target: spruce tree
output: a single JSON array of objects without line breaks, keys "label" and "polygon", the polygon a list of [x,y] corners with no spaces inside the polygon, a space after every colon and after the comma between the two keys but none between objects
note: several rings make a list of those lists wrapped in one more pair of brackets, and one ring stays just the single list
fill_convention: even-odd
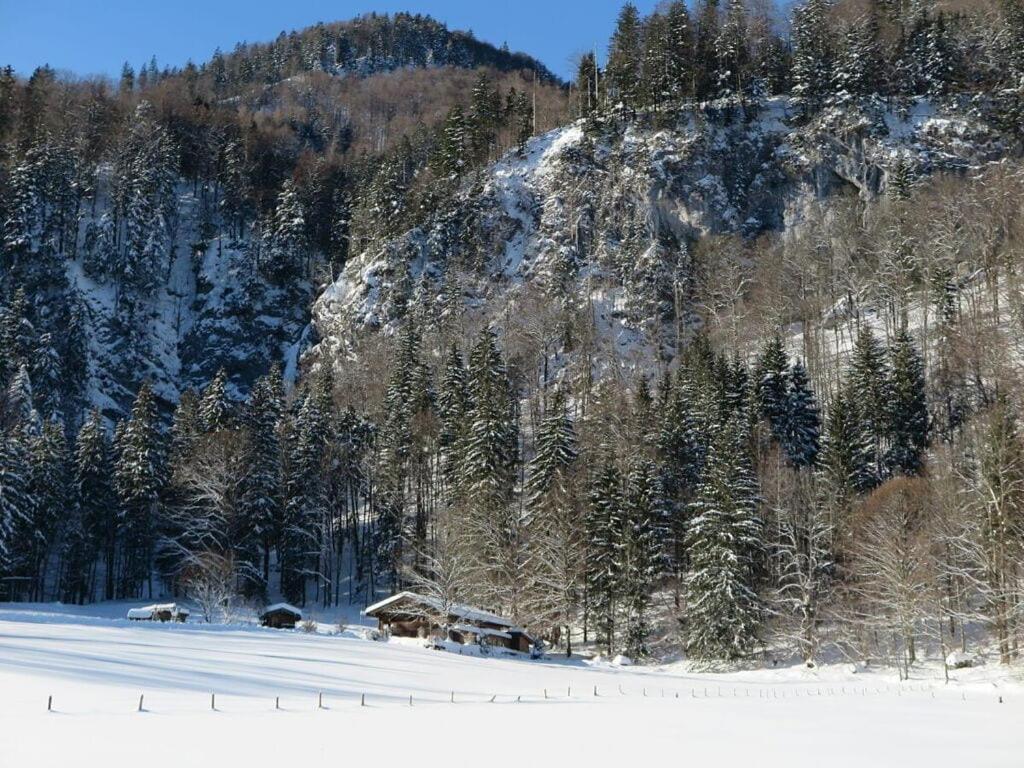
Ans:
[{"label": "spruce tree", "polygon": [[198,421],[197,425],[200,431],[210,433],[228,429],[232,426],[234,407],[226,392],[227,384],[227,375],[224,369],[220,368],[204,389],[198,405]]},{"label": "spruce tree", "polygon": [[885,477],[885,459],[892,401],[890,373],[884,349],[869,327],[864,323],[859,331],[850,360],[848,379],[849,392],[858,425],[858,431],[867,436],[870,452],[870,476],[873,485],[880,484]]},{"label": "spruce tree", "polygon": [[648,459],[638,459],[632,463],[626,478],[623,502],[623,543],[621,551],[621,582],[626,613],[625,653],[634,658],[643,658],[649,655],[647,641],[650,631],[649,609],[652,590],[664,567],[664,543],[668,528],[667,512],[662,488],[655,463]]},{"label": "spruce tree", "polygon": [[282,462],[280,432],[284,406],[284,397],[280,371],[275,367],[270,373],[256,381],[245,405],[243,419],[247,440],[239,498],[238,523],[234,538],[242,555],[241,572],[241,592],[251,597],[266,597],[270,573],[270,555],[281,530],[282,500]]},{"label": "spruce tree", "polygon": [[637,107],[641,90],[641,61],[642,53],[640,16],[636,6],[628,2],[621,9],[610,44],[606,78],[611,104],[621,103],[628,107]]},{"label": "spruce tree", "polygon": [[150,385],[145,382],[138,392],[129,417],[120,423],[115,440],[114,480],[119,502],[119,524],[123,532],[123,553],[118,591],[119,597],[141,597],[143,585],[150,581],[155,528],[159,498],[164,484],[164,451],[155,396]]},{"label": "spruce tree", "polygon": [[757,395],[760,408],[760,414],[768,423],[775,440],[782,442],[786,439],[790,406],[789,399],[790,389],[788,358],[780,336],[776,335],[767,341],[758,360],[755,374]]},{"label": "spruce tree", "polygon": [[119,525],[116,496],[113,485],[113,468],[109,435],[98,409],[94,409],[80,430],[76,439],[73,467],[73,483],[76,515],[83,534],[69,551],[68,579],[66,592],[84,600],[87,569],[95,557],[102,554],[105,570],[102,595],[109,600],[115,596],[115,564]]},{"label": "spruce tree", "polygon": [[762,525],[758,511],[758,493],[741,425],[728,421],[719,427],[710,447],[703,475],[690,508],[692,518],[687,537],[690,567],[685,586],[688,613],[687,652],[692,659],[704,662],[742,658],[756,645],[762,612],[755,579],[756,565],[762,550]]},{"label": "spruce tree", "polygon": [[829,0],[808,0],[805,4],[795,9],[792,28],[793,51],[792,94],[804,104],[805,112],[813,112],[820,108],[828,95],[834,79],[833,46],[828,20]]},{"label": "spruce tree", "polygon": [[588,513],[586,525],[587,545],[586,563],[589,592],[598,632],[609,656],[616,650],[616,633],[623,574],[623,549],[626,543],[621,475],[612,461],[605,456],[596,472],[590,486]]},{"label": "spruce tree", "polygon": [[820,447],[821,423],[816,398],[809,382],[806,369],[801,361],[797,360],[789,371],[789,391],[787,397],[787,409],[786,422],[782,444],[789,461],[795,468],[808,468],[816,465]]},{"label": "spruce tree", "polygon": [[930,427],[925,386],[924,362],[907,330],[901,330],[895,337],[889,351],[891,366],[891,400],[889,404],[889,424],[890,428],[887,464],[892,471],[907,475],[917,475],[922,471],[925,452],[928,446]]}]

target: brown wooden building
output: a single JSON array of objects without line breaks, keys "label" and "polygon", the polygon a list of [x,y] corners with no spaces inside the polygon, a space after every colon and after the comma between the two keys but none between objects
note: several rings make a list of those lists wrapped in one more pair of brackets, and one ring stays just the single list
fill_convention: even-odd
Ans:
[{"label": "brown wooden building", "polygon": [[394,637],[418,637],[423,638],[440,637],[447,628],[447,640],[463,644],[481,644],[500,647],[523,653],[530,653],[535,640],[512,620],[474,607],[461,604],[452,604],[445,607],[441,601],[435,598],[405,591],[397,594],[368,607],[364,612],[366,616],[377,619],[380,631]]},{"label": "brown wooden building", "polygon": [[302,620],[303,616],[301,610],[287,603],[277,603],[266,607],[266,608],[260,616],[260,625],[273,628],[294,628],[298,622]]}]

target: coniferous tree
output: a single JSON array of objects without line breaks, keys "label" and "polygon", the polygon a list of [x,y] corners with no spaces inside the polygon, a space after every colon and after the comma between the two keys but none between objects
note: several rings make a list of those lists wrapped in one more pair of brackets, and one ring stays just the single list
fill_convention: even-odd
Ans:
[{"label": "coniferous tree", "polygon": [[113,485],[113,468],[109,435],[99,410],[95,408],[78,433],[74,453],[73,482],[76,516],[82,531],[70,549],[66,592],[73,597],[86,598],[87,574],[89,565],[97,555],[102,554],[105,567],[103,594],[106,600],[113,599],[115,594],[116,547],[118,538],[118,525],[117,500]]},{"label": "coniferous tree", "polygon": [[885,458],[892,399],[890,373],[884,349],[867,324],[861,326],[851,356],[848,380],[849,393],[852,399],[859,432],[867,436],[870,453],[869,476],[873,485],[880,484],[885,474]]},{"label": "coniferous tree", "polygon": [[261,248],[261,271],[278,284],[285,284],[289,281],[300,279],[303,275],[303,266],[309,255],[309,248],[307,239],[305,214],[295,186],[291,180],[286,180],[281,188],[267,234],[266,241]]},{"label": "coniferous tree", "polygon": [[8,575],[20,561],[23,551],[23,545],[17,538],[17,531],[32,518],[34,506],[30,491],[30,464],[28,448],[29,427],[22,420],[17,420],[0,433],[0,510],[0,573]]},{"label": "coniferous tree", "polygon": [[825,481],[824,485],[837,508],[843,508],[853,500],[858,492],[870,486],[872,482],[871,462],[872,453],[869,435],[865,432],[857,414],[858,410],[854,401],[856,395],[846,386],[838,391],[828,411],[820,465]]},{"label": "coniferous tree", "polygon": [[720,67],[717,58],[716,42],[719,37],[719,0],[703,0],[698,14],[693,63],[694,96],[701,100],[711,98],[715,95],[719,80]]},{"label": "coniferous tree", "polygon": [[891,373],[891,400],[889,406],[890,437],[887,465],[895,472],[907,475],[916,475],[922,471],[925,452],[928,446],[930,427],[926,393],[924,363],[910,335],[906,330],[898,332],[890,349]]},{"label": "coniferous tree", "polygon": [[762,526],[758,511],[758,495],[756,483],[746,452],[742,428],[735,422],[728,422],[719,428],[710,447],[703,475],[691,506],[692,519],[687,535],[690,569],[686,581],[688,624],[686,648],[690,658],[702,661],[730,660],[742,657],[751,651],[756,642],[761,619],[761,607],[755,580],[755,567],[762,548]]},{"label": "coniferous tree", "polygon": [[666,11],[665,37],[664,41],[666,65],[666,96],[671,99],[680,99],[693,95],[694,85],[693,80],[696,63],[695,58],[693,30],[686,3],[682,0],[672,0]]},{"label": "coniferous tree", "polygon": [[747,79],[750,60],[746,12],[744,0],[729,0],[723,24],[715,43],[718,72],[718,93],[725,97],[742,97],[747,89]]},{"label": "coniferous tree", "polygon": [[820,416],[814,392],[811,388],[806,369],[801,361],[797,360],[790,369],[786,421],[782,444],[790,463],[797,468],[815,467],[820,448]]},{"label": "coniferous tree", "polygon": [[280,433],[284,397],[280,373],[276,366],[269,374],[256,380],[245,406],[243,420],[248,436],[244,465],[244,474],[241,480],[238,530],[234,538],[245,556],[241,571],[243,595],[266,597],[270,574],[270,555],[281,530],[282,498],[282,463]]},{"label": "coniferous tree", "polygon": [[606,72],[606,81],[611,105],[621,103],[628,107],[637,107],[641,89],[641,60],[642,56],[641,23],[639,13],[635,5],[627,2],[621,9],[611,41]]},{"label": "coniferous tree", "polygon": [[767,342],[759,358],[755,374],[756,388],[760,409],[760,415],[768,422],[774,439],[781,442],[786,439],[790,409],[790,385],[788,357],[780,337],[776,335]]},{"label": "coniferous tree", "polygon": [[121,597],[139,597],[142,593],[143,585],[148,583],[152,594],[151,568],[154,551],[154,536],[159,498],[164,482],[164,463],[163,440],[160,430],[155,396],[150,385],[145,382],[138,392],[129,417],[120,423],[115,438],[114,480],[119,502],[119,526],[123,533],[121,568],[118,592]]},{"label": "coniferous tree", "polygon": [[635,659],[649,656],[647,641],[650,631],[649,608],[652,590],[663,569],[664,561],[664,540],[669,527],[663,492],[655,463],[647,458],[633,463],[626,478],[624,493],[623,534],[621,577],[626,613],[625,651]]},{"label": "coniferous tree", "polygon": [[608,654],[612,654],[616,647],[616,636],[623,572],[623,549],[625,542],[623,511],[622,479],[618,470],[610,460],[604,459],[596,473],[590,487],[587,521],[587,563],[588,587],[598,632],[603,641]]},{"label": "coniferous tree", "polygon": [[233,404],[226,393],[227,381],[227,375],[224,369],[220,368],[204,390],[198,404],[197,419],[197,426],[200,431],[210,433],[230,428],[233,420]]},{"label": "coniferous tree", "polygon": [[792,94],[804,104],[805,111],[814,112],[819,108],[828,95],[834,77],[833,46],[827,17],[829,6],[828,0],[808,0],[805,4],[795,9],[792,29],[793,53]]}]

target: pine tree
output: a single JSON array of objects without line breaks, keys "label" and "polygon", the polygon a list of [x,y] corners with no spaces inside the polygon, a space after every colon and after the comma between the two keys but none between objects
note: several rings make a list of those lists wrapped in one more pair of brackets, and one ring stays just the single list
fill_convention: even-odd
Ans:
[{"label": "pine tree", "polygon": [[535,559],[534,576],[541,588],[541,612],[548,623],[566,627],[566,654],[572,654],[572,629],[584,584],[585,570],[583,515],[577,475],[577,461],[579,454],[574,426],[567,413],[563,395],[558,391],[551,400],[536,436],[536,454],[527,467],[527,481],[525,491],[531,548]]},{"label": "pine tree", "polygon": [[861,426],[854,400],[855,396],[847,387],[842,387],[836,395],[827,413],[825,434],[820,465],[825,480],[824,486],[832,498],[835,507],[844,508],[853,500],[858,492],[870,486],[872,480],[871,461],[872,457],[870,439]]},{"label": "pine tree", "polygon": [[895,337],[889,352],[891,364],[891,399],[889,406],[890,441],[887,464],[892,471],[907,475],[920,475],[924,461],[924,454],[928,446],[930,427],[925,386],[925,374],[923,360],[907,330],[901,330]]},{"label": "pine tree", "polygon": [[577,68],[576,81],[577,96],[579,100],[578,107],[578,116],[589,116],[598,106],[598,96],[597,92],[598,82],[598,72],[594,54],[588,52],[581,57]]},{"label": "pine tree", "polygon": [[719,37],[719,0],[703,0],[698,17],[693,62],[694,94],[699,101],[711,98],[715,95],[719,80],[720,67],[717,58],[716,42]]},{"label": "pine tree", "polygon": [[587,563],[588,585],[599,636],[603,638],[608,655],[614,653],[616,646],[616,633],[622,582],[623,549],[625,542],[623,511],[622,479],[618,470],[612,462],[606,458],[596,472],[590,488],[587,521]]},{"label": "pine tree", "polygon": [[24,551],[22,543],[16,539],[16,530],[32,518],[34,505],[30,492],[30,465],[28,453],[28,426],[22,422],[16,422],[0,435],[0,511],[0,573],[8,575],[21,559]]},{"label": "pine tree", "polygon": [[700,662],[742,658],[754,648],[761,619],[761,606],[755,579],[755,567],[762,550],[762,525],[758,513],[758,495],[756,483],[745,448],[745,439],[740,426],[733,421],[719,427],[710,447],[703,476],[691,505],[692,518],[687,537],[690,566],[685,585],[688,611],[687,654]]},{"label": "pine tree", "polygon": [[304,274],[304,265],[309,255],[309,247],[307,239],[305,214],[295,186],[291,180],[286,180],[282,186],[277,199],[277,203],[267,235],[267,239],[261,250],[261,271],[276,283],[283,285],[301,278]]},{"label": "pine tree", "polygon": [[227,429],[232,426],[234,407],[226,392],[227,384],[227,375],[225,369],[220,368],[204,389],[198,405],[198,429],[203,432],[210,433]]},{"label": "pine tree", "polygon": [[87,598],[86,587],[89,583],[87,576],[89,566],[97,555],[103,554],[105,569],[103,594],[106,600],[113,599],[115,594],[115,564],[119,522],[116,496],[113,485],[113,472],[110,439],[99,410],[95,408],[78,433],[74,451],[73,481],[76,516],[82,532],[69,549],[65,593],[82,600]]},{"label": "pine tree", "polygon": [[32,501],[32,516],[23,521],[26,525],[25,535],[19,538],[27,556],[27,572],[34,580],[33,594],[37,600],[46,599],[47,570],[58,536],[65,521],[65,511],[70,497],[69,486],[67,447],[62,424],[52,420],[46,422],[40,432],[32,438],[29,444],[29,461],[30,467],[28,492]]},{"label": "pine tree", "polygon": [[123,597],[137,597],[141,595],[143,585],[150,580],[155,526],[160,493],[164,483],[164,456],[155,396],[150,385],[145,382],[138,392],[129,417],[120,423],[115,438],[115,451],[114,479],[119,501],[119,524],[123,532],[123,556],[118,594]]},{"label": "pine tree", "polygon": [[862,97],[882,90],[882,69],[879,63],[882,57],[878,39],[879,35],[878,23],[874,15],[865,15],[855,20],[845,33],[843,44],[836,63],[834,79],[834,91],[839,102]]},{"label": "pine tree", "polygon": [[789,371],[789,389],[787,400],[786,424],[782,444],[790,463],[797,468],[808,468],[816,465],[820,447],[820,436],[821,428],[819,411],[814,393],[810,385],[805,367],[801,361],[797,360]]},{"label": "pine tree", "polygon": [[718,94],[724,97],[742,97],[747,89],[747,80],[750,61],[750,53],[747,38],[747,21],[744,0],[729,0],[728,6],[720,33],[715,41],[716,59],[719,68],[718,75]]},{"label": "pine tree", "polygon": [[795,9],[792,29],[793,51],[792,95],[803,102],[806,113],[816,111],[828,95],[834,79],[832,40],[828,22],[829,0],[808,0],[805,4]]},{"label": "pine tree", "polygon": [[666,98],[678,100],[693,95],[693,75],[696,64],[695,57],[693,31],[689,14],[686,4],[683,0],[672,0],[666,11],[665,39],[663,43],[666,51]]},{"label": "pine tree", "polygon": [[892,397],[890,374],[884,349],[867,325],[862,325],[857,337],[851,357],[848,379],[849,393],[852,399],[859,432],[867,436],[870,452],[870,476],[874,485],[881,483],[885,475],[885,461]]},{"label": "pine tree", "polygon": [[281,575],[281,592],[289,602],[304,605],[306,597],[306,581],[313,558],[319,544],[317,526],[325,514],[327,501],[324,469],[332,436],[333,426],[330,417],[333,380],[328,369],[321,369],[311,383],[295,415],[288,435],[285,474],[285,505],[278,549]]},{"label": "pine tree", "polygon": [[621,582],[626,611],[625,653],[634,658],[643,658],[649,655],[647,639],[650,632],[649,611],[652,590],[663,569],[664,561],[663,546],[668,524],[663,492],[655,463],[648,459],[639,459],[632,464],[625,482],[623,522],[623,544],[621,554]]},{"label": "pine tree", "polygon": [[790,386],[788,357],[780,337],[776,335],[767,341],[759,358],[755,374],[757,395],[760,408],[760,415],[768,422],[774,439],[781,442],[785,441],[788,427]]},{"label": "pine tree", "polygon": [[606,78],[611,104],[621,103],[629,107],[637,107],[641,90],[641,59],[642,55],[641,36],[641,23],[639,13],[635,5],[628,2],[621,9],[610,44]]},{"label": "pine tree", "polygon": [[271,552],[280,534],[282,509],[282,458],[279,432],[283,415],[283,389],[279,370],[275,367],[269,374],[256,380],[244,409],[243,421],[248,437],[244,466],[244,474],[241,480],[238,530],[234,537],[243,556],[241,589],[244,595],[265,597],[268,589]]}]

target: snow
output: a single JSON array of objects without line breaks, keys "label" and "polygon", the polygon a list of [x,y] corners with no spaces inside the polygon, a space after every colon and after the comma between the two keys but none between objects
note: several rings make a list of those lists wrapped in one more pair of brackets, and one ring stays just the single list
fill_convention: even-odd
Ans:
[{"label": "snow", "polygon": [[297,615],[301,618],[303,614],[302,610],[288,603],[283,602],[280,602],[269,605],[263,609],[263,613],[269,613],[280,610],[287,611]]},{"label": "snow", "polygon": [[127,618],[131,620],[151,620],[156,614],[165,612],[176,618],[180,616],[188,617],[190,614],[190,610],[184,606],[180,606],[174,603],[169,603],[165,604],[155,604],[139,608],[130,609],[127,613]]},{"label": "snow", "polygon": [[[684,665],[615,667],[608,663],[558,660],[531,661],[429,650],[418,643],[376,642],[348,636],[277,632],[253,626],[133,623],[123,619],[124,605],[86,607],[0,604],[0,705],[1,765],[16,768],[59,766],[264,766],[322,761],[381,764],[381,747],[401,733],[400,749],[460,765],[471,755],[493,754],[497,744],[509,758],[588,766],[690,764],[835,767],[908,766],[993,768],[1020,764],[1019,724],[1024,716],[1024,689],[996,665],[956,672],[951,686],[942,686],[941,668],[930,668],[908,683],[898,683],[895,674],[872,669],[851,677],[843,666],[801,667],[716,674],[690,672]],[[173,748],[162,747],[169,731],[183,736]],[[216,693],[216,711],[210,711],[210,693]],[[53,696],[53,714],[46,711],[48,696]],[[321,691],[325,709],[316,709]]]},{"label": "snow", "polygon": [[[450,614],[468,622],[490,623],[516,629],[514,622],[504,617],[462,604],[451,604],[448,609]],[[441,601],[433,597],[421,595],[411,592],[403,591],[367,607],[364,612],[368,616],[392,604],[407,599],[439,612],[443,611],[443,605]]]}]

